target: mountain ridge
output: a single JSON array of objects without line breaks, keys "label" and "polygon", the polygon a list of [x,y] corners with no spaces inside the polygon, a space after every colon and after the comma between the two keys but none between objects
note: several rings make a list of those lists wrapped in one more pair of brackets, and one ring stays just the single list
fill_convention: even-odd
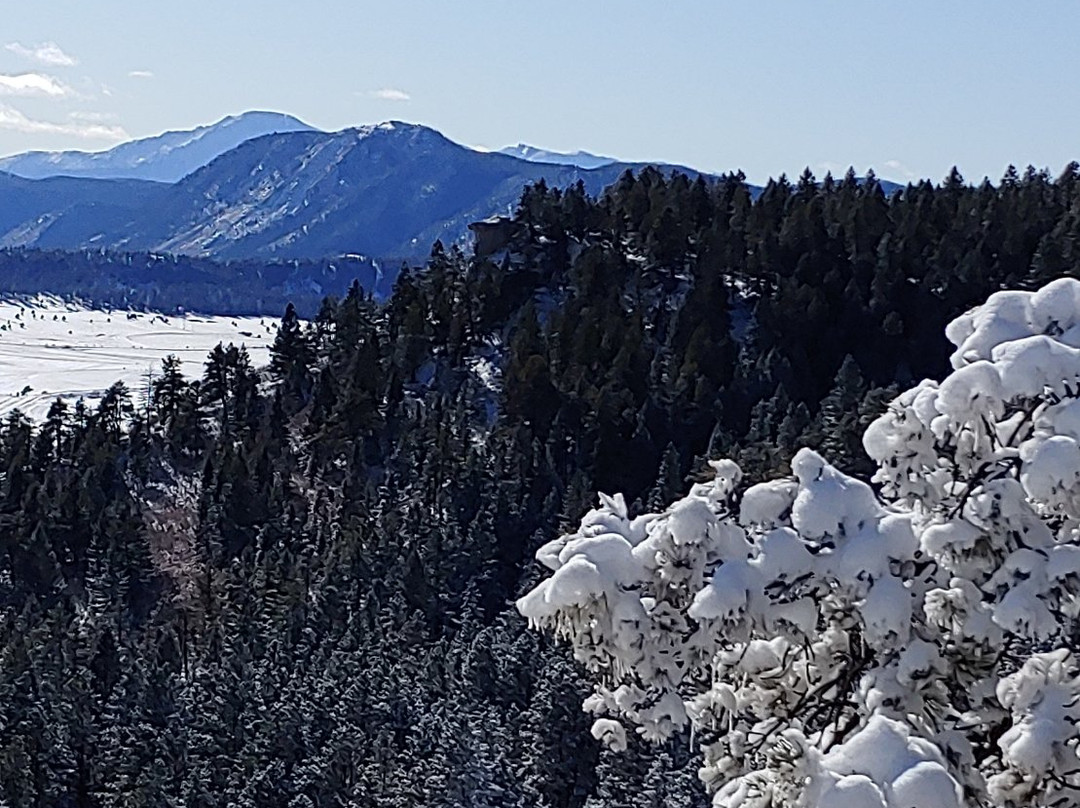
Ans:
[{"label": "mountain ridge", "polygon": [[465,238],[469,222],[512,210],[525,186],[543,179],[551,187],[567,187],[581,180],[594,195],[637,164],[614,163],[595,169],[531,162],[508,155],[478,152],[456,143],[431,127],[396,121],[330,132],[311,130],[268,134],[246,140],[171,185],[128,179],[53,178],[32,180],[10,177],[0,181],[0,246],[68,249],[88,247],[172,253],[222,259],[297,259],[349,254],[410,259],[424,258],[436,238],[451,243]]},{"label": "mountain ridge", "polygon": [[170,183],[175,182],[249,139],[270,134],[294,131],[318,131],[289,114],[265,111],[249,111],[236,115],[228,116],[216,122],[186,130],[170,130],[154,136],[128,141],[103,152],[67,151],[32,151],[0,158],[0,170],[28,179],[41,179],[58,176],[81,177],[100,179],[138,179]]},{"label": "mountain ridge", "polygon": [[523,143],[519,143],[513,146],[507,146],[497,150],[497,153],[508,155],[531,162],[559,165],[571,165],[581,168],[589,169],[598,168],[618,162],[624,162],[612,157],[599,155],[583,150],[579,150],[572,152],[564,152],[541,148]]}]

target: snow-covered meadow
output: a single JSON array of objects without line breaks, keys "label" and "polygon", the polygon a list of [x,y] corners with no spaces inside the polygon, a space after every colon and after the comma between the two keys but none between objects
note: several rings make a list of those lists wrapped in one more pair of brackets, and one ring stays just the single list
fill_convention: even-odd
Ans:
[{"label": "snow-covered meadow", "polygon": [[92,403],[115,381],[123,381],[136,397],[146,388],[148,373],[160,373],[161,360],[171,353],[181,359],[185,376],[200,377],[207,354],[220,342],[245,345],[256,368],[266,363],[278,322],[272,318],[248,317],[220,317],[192,314],[180,315],[93,309],[47,296],[30,299],[0,299],[0,418],[17,409],[33,419],[41,419],[58,396],[72,402],[81,397]]}]

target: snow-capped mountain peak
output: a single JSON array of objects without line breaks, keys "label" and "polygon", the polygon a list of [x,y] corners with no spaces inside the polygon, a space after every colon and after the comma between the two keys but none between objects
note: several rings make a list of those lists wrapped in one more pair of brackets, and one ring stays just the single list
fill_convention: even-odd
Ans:
[{"label": "snow-capped mountain peak", "polygon": [[612,164],[617,162],[614,158],[603,156],[580,150],[573,152],[561,152],[539,148],[519,142],[517,145],[500,148],[497,153],[504,154],[531,162],[558,165],[569,165],[584,169],[592,169]]},{"label": "snow-capped mountain peak", "polygon": [[265,135],[301,131],[313,131],[313,127],[289,115],[273,112],[253,111],[224,118],[216,123],[187,130],[168,131],[159,135],[127,142],[103,152],[66,151],[62,152],[29,152],[0,159],[0,170],[29,179],[37,179],[55,176],[72,176],[102,179],[128,178],[173,183],[248,140]]}]

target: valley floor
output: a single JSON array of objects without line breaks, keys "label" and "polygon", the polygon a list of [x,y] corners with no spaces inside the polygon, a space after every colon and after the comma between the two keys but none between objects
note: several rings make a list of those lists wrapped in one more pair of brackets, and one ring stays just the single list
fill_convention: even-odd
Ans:
[{"label": "valley floor", "polygon": [[18,409],[34,420],[42,419],[57,396],[74,403],[80,397],[94,403],[112,383],[121,380],[136,396],[147,387],[148,373],[159,374],[161,360],[171,353],[183,362],[186,376],[200,376],[208,352],[221,342],[245,345],[256,368],[266,363],[277,325],[275,319],[254,317],[219,317],[200,315],[167,315],[149,312],[108,311],[89,309],[48,296],[28,300],[0,300],[0,418]]}]

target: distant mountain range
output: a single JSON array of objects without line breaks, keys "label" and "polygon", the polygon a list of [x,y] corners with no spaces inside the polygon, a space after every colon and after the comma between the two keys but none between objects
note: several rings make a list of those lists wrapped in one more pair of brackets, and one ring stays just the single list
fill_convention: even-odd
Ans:
[{"label": "distant mountain range", "polygon": [[257,111],[225,118],[215,124],[198,127],[192,130],[167,132],[160,135],[124,143],[105,152],[82,152],[78,151],[48,152],[35,151],[0,159],[0,170],[26,179],[37,179],[59,176],[83,177],[99,179],[138,179],[174,183],[223,154],[251,139],[270,134],[316,130],[312,127],[291,116],[279,113]]},{"label": "distant mountain range", "polygon": [[570,165],[588,169],[598,168],[618,162],[615,158],[596,155],[585,151],[565,152],[560,152],[543,149],[520,143],[515,146],[510,146],[499,149],[498,153],[537,163],[560,165]]},{"label": "distant mountain range", "polygon": [[222,259],[312,259],[348,254],[409,260],[426,256],[436,238],[449,243],[465,237],[469,222],[512,210],[525,186],[542,179],[553,187],[566,187],[581,180],[590,193],[598,193],[628,168],[641,169],[641,164],[610,162],[591,168],[536,158],[552,154],[531,149],[527,159],[507,154],[477,151],[454,143],[427,126],[392,122],[329,133],[316,130],[293,118],[266,113],[250,113],[190,132],[175,132],[126,144],[104,153],[26,154],[5,159],[0,177],[0,248],[101,249],[156,252]]},{"label": "distant mountain range", "polygon": [[[189,131],[179,131],[126,143],[104,152],[33,152],[0,159],[0,248],[87,249],[164,253],[222,260],[313,260],[346,255],[398,261],[425,258],[436,238],[448,243],[465,239],[469,222],[512,211],[525,186],[543,179],[550,187],[567,187],[581,180],[590,193],[598,193],[628,169],[640,170],[645,164],[624,162],[584,152],[558,153],[521,144],[493,153],[467,148],[422,125],[391,122],[327,133],[282,113],[250,112]],[[687,167],[662,165],[663,171],[679,170],[694,176],[700,173]]]}]

